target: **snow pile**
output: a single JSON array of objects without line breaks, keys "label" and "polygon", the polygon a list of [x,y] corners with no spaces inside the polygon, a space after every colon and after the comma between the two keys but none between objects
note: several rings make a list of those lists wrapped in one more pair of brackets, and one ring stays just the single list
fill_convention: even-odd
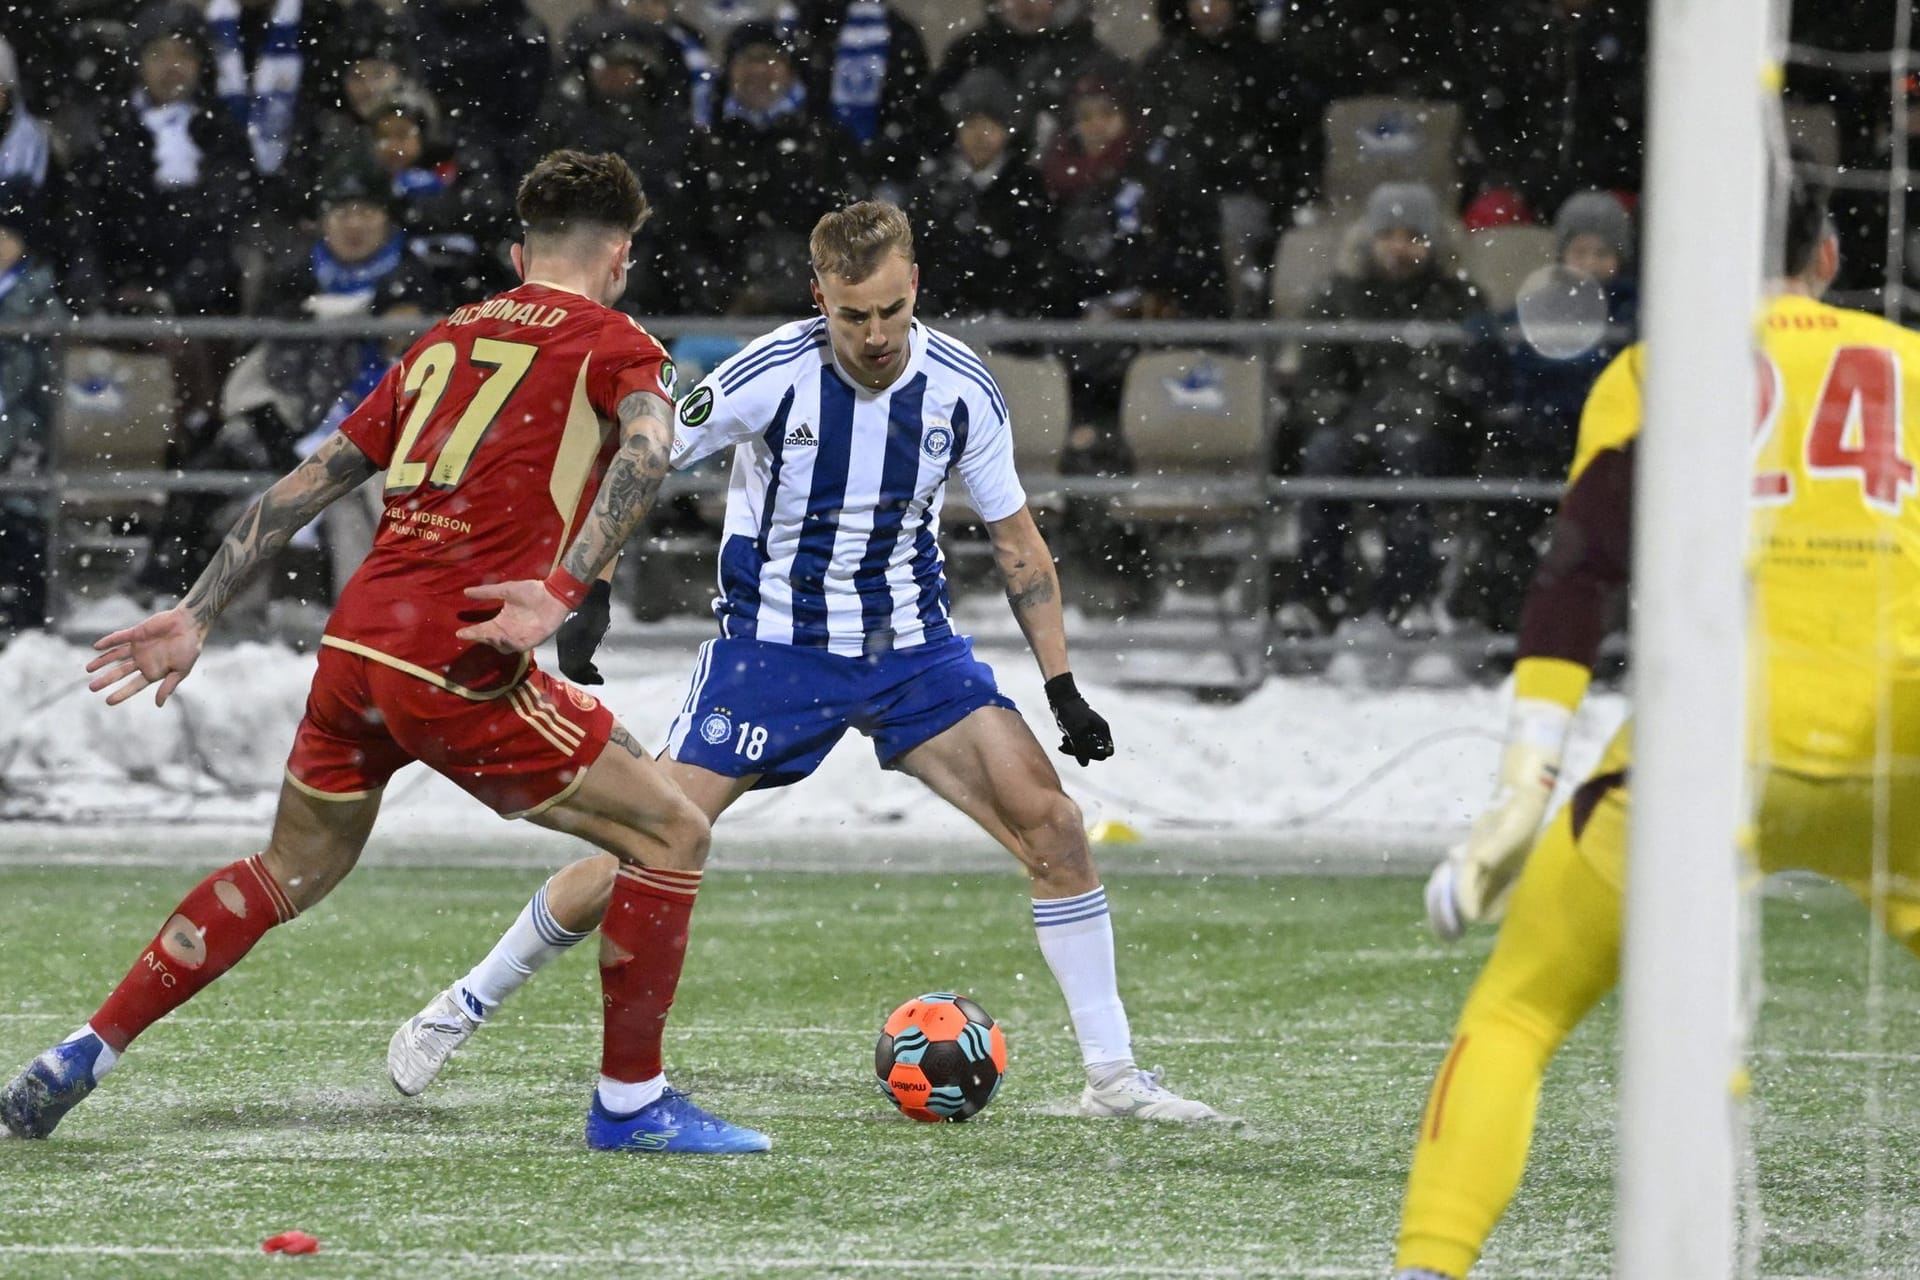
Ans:
[{"label": "snow pile", "polygon": [[[1505,718],[1506,693],[1478,688],[1377,690],[1314,680],[1274,680],[1237,706],[1213,705],[1180,694],[1089,687],[1090,702],[1111,721],[1120,752],[1113,761],[1084,769],[1056,755],[1065,783],[1091,819],[1115,818],[1152,835],[1215,832],[1235,837],[1437,846],[1457,835],[1488,796]],[[150,694],[114,709],[86,691],[85,649],[31,633],[0,651],[0,817],[65,822],[263,823],[268,819],[313,669],[313,658],[276,647],[248,644],[208,652],[167,708],[152,707]],[[909,778],[877,770],[867,743],[851,733],[810,783],[751,795],[729,815],[728,825],[741,833],[824,838],[886,831],[940,837],[974,829]],[[657,747],[684,697],[692,656],[612,650],[600,662],[609,683],[596,690],[641,740]],[[389,786],[381,830],[485,839],[500,834],[496,819],[449,782],[411,765]],[[1024,653],[989,654],[1006,692],[1019,703],[1050,751],[1056,740],[1036,670]],[[1579,720],[1567,775],[1578,780],[1624,712],[1620,695],[1599,694]]]}]

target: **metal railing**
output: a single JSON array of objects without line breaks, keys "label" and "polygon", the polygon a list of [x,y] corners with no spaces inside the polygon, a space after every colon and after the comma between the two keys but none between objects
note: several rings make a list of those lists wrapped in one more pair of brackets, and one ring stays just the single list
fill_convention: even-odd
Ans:
[{"label": "metal railing", "polygon": [[[1277,651],[1329,651],[1331,645],[1277,637],[1272,627],[1270,590],[1280,509],[1304,501],[1479,503],[1553,500],[1562,489],[1558,482],[1460,477],[1407,478],[1274,476],[1264,454],[1236,474],[1096,476],[1022,475],[1034,498],[1108,500],[1147,497],[1160,502],[1206,504],[1230,514],[1225,530],[1240,535],[1243,590],[1230,618],[1224,601],[1185,620],[1092,625],[1074,636],[1078,647],[1108,643],[1225,651],[1236,674],[1227,684],[1256,684]],[[1141,348],[1204,348],[1259,356],[1259,438],[1270,446],[1279,434],[1283,395],[1277,370],[1288,345],[1306,342],[1459,346],[1477,337],[1468,327],[1448,324],[1275,321],[931,321],[935,326],[976,347],[999,349],[1114,344]],[[102,318],[0,322],[0,340],[33,339],[49,343],[58,356],[82,342],[127,351],[151,351],[199,341],[317,343],[418,336],[432,323],[418,317],[315,321],[209,318]],[[47,469],[37,475],[0,476],[0,495],[30,495],[38,501],[45,523],[49,610],[58,619],[66,602],[62,575],[67,557],[62,509],[71,499],[102,495],[245,494],[260,491],[279,473],[68,467],[65,463],[57,416]],[[645,323],[663,341],[696,334],[753,338],[786,319],[657,318]],[[666,493],[710,492],[724,483],[711,474],[673,477]],[[1500,651],[1502,639],[1477,638],[1467,646],[1484,654]]]}]

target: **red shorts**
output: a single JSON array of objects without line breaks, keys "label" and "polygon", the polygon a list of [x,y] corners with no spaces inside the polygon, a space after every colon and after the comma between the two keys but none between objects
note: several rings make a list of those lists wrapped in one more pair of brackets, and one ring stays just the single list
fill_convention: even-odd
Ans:
[{"label": "red shorts", "polygon": [[288,775],[300,789],[325,799],[351,800],[381,789],[399,767],[418,759],[506,818],[536,814],[570,795],[606,744],[616,720],[597,699],[531,665],[524,679],[499,697],[477,701],[360,655],[323,644],[307,706],[289,758]]}]

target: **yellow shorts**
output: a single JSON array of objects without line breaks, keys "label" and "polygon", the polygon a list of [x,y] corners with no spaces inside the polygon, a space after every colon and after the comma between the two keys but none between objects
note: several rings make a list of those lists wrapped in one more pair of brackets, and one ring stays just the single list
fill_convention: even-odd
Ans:
[{"label": "yellow shorts", "polygon": [[[1885,901],[1888,930],[1903,942],[1920,934],[1920,776],[1823,778],[1771,768],[1755,772],[1755,851],[1761,872],[1810,871],[1839,882],[1867,903],[1872,903],[1875,863],[1886,867]],[[1624,885],[1631,721],[1618,731],[1600,763],[1570,801],[1577,850],[1615,890]]]}]

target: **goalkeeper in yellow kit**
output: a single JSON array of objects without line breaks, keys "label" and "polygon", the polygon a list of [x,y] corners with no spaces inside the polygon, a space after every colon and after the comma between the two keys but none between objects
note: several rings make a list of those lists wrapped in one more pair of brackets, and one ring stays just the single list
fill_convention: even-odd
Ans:
[{"label": "goalkeeper in yellow kit", "polygon": [[[1914,500],[1920,423],[1909,441],[1905,412],[1920,412],[1920,337],[1881,319],[1819,302],[1839,263],[1823,190],[1794,183],[1784,221],[1784,271],[1760,327],[1760,417],[1754,428],[1752,577],[1754,645],[1750,740],[1757,849],[1761,870],[1807,869],[1831,876],[1865,898],[1871,894],[1877,819],[1892,875],[1885,906],[1888,928],[1912,949],[1920,935],[1920,506]],[[1642,347],[1634,345],[1608,365],[1588,397],[1568,489],[1523,615],[1512,717],[1495,802],[1428,882],[1427,908],[1437,933],[1456,938],[1467,924],[1506,916],[1494,950],[1468,998],[1422,1117],[1398,1237],[1396,1280],[1455,1280],[1466,1275],[1516,1189],[1526,1160],[1542,1076],[1558,1045],[1617,980],[1627,828],[1629,731],[1623,727],[1596,768],[1539,837],[1569,724],[1629,574],[1633,445],[1641,420]]]}]

